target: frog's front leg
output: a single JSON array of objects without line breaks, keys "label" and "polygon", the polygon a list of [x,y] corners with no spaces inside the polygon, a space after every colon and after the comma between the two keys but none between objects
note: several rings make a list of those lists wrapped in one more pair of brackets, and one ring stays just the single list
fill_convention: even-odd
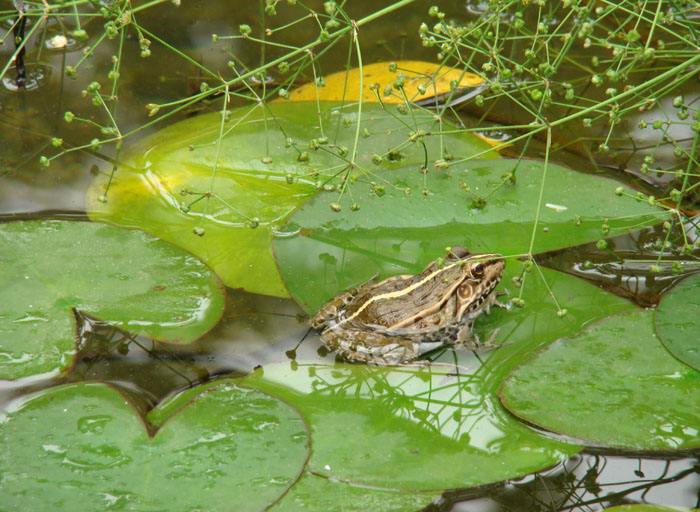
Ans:
[{"label": "frog's front leg", "polygon": [[483,309],[486,314],[490,314],[491,307],[494,306],[508,310],[510,310],[512,306],[510,302],[504,303],[498,300],[498,297],[504,295],[510,295],[505,292],[492,292],[487,298],[483,306],[482,305]]},{"label": "frog's front leg", "polygon": [[492,294],[493,299],[491,305],[510,311],[512,307],[512,303],[509,301],[505,302],[501,302],[498,298],[504,296],[510,297],[510,293],[506,290],[507,291],[498,291]]},{"label": "frog's front leg", "polygon": [[414,361],[419,356],[441,346],[443,343],[425,343],[417,342],[407,337],[398,335],[394,336],[379,332],[375,332],[351,328],[336,329],[330,328],[322,333],[321,340],[331,350],[335,351],[342,358],[352,362],[361,362],[366,364],[383,366],[392,365],[401,365],[409,363],[422,364],[428,364],[428,362]]}]

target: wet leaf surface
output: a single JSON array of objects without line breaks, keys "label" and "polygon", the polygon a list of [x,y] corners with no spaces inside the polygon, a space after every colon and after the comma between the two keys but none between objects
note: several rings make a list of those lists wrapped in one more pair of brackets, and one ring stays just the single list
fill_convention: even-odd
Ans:
[{"label": "wet leaf surface", "polygon": [[700,370],[700,275],[697,274],[686,279],[674,288],[664,297],[655,313],[654,319],[657,335],[666,348],[678,359],[696,370]]},{"label": "wet leaf surface", "polygon": [[[636,307],[631,303],[584,281],[563,273],[540,267],[524,274],[521,297],[525,307],[493,308],[489,314],[480,316],[475,323],[475,331],[481,340],[492,339],[499,347],[482,355],[485,364],[478,370],[486,391],[496,394],[501,383],[515,367],[528,360],[542,347],[560,338],[577,334],[590,323],[618,313],[636,311]],[[507,267],[500,288],[506,294],[500,299],[507,302],[510,297],[520,295],[520,289],[514,285],[512,278],[520,275],[520,268]],[[460,350],[453,353],[445,352],[436,361],[447,363],[454,360],[455,354],[461,364],[469,365],[469,359],[463,362],[464,355],[470,355],[468,351]]]},{"label": "wet leaf surface", "polygon": [[[287,217],[324,185],[330,186],[335,177],[373,173],[381,169],[408,169],[412,172],[445,157],[447,150],[458,159],[480,154],[484,157],[496,157],[487,144],[476,137],[465,133],[438,133],[452,128],[448,123],[439,124],[432,112],[413,107],[410,113],[399,113],[396,106],[363,105],[359,132],[357,124],[357,106],[323,103],[319,117],[316,102],[283,102],[260,107],[248,107],[232,111],[222,126],[220,113],[206,114],[171,125],[149,137],[130,150],[112,180],[107,174],[97,178],[88,192],[88,209],[92,218],[144,230],[190,251],[208,264],[228,286],[268,295],[287,296],[271,253],[271,236],[281,230]],[[348,168],[356,138],[359,134],[354,171]],[[412,133],[426,132],[421,142],[411,141]],[[323,196],[327,205],[340,193],[336,191]],[[379,163],[372,163],[374,155],[384,156]]]},{"label": "wet leaf surface", "polygon": [[506,411],[494,407],[493,400],[481,392],[478,381],[467,375],[455,374],[449,366],[420,369],[405,367],[385,369],[360,365],[319,365],[299,363],[294,369],[288,364],[271,365],[245,379],[246,384],[270,393],[297,407],[311,425],[312,455],[309,465],[311,471],[325,477],[353,483],[391,489],[430,490],[481,485],[519,476],[554,464],[578,451],[576,447],[542,437],[510,418]]},{"label": "wet leaf surface", "polygon": [[9,412],[0,427],[3,450],[0,460],[0,508],[8,510],[103,510],[107,509],[192,511],[197,510],[226,511],[232,510],[257,511],[274,502],[297,478],[307,457],[307,434],[302,420],[295,411],[281,402],[257,391],[239,387],[232,381],[221,381],[207,389],[192,393],[168,411],[174,414],[160,419],[165,423],[153,438],[148,436],[146,428],[122,396],[112,389],[101,384],[79,384],[51,389]]},{"label": "wet leaf surface", "polygon": [[44,220],[0,223],[0,287],[4,291],[0,307],[0,379],[12,379],[64,369],[71,364],[76,348],[76,324],[73,308],[134,333],[174,343],[189,343],[210,329],[221,317],[224,305],[224,295],[218,280],[207,267],[194,257],[178,248],[139,232],[88,222]]},{"label": "wet leaf surface", "polygon": [[306,473],[275,506],[269,508],[273,512],[315,511],[323,511],[330,512],[334,511],[353,512],[377,511],[388,512],[413,512],[421,510],[437,497],[433,494],[427,493],[423,494],[381,490],[353,486],[309,473]]},{"label": "wet leaf surface", "polygon": [[635,451],[692,449],[700,446],[700,373],[679,362],[665,351],[653,331],[651,312],[643,311],[631,314],[614,316],[595,324],[578,336],[558,341],[545,349],[533,359],[516,368],[503,384],[501,395],[504,405],[518,417],[543,428],[581,440],[588,445],[611,447]]},{"label": "wet leaf surface", "polygon": [[[299,232],[296,236],[274,239],[274,249],[282,275],[293,297],[308,312],[314,312],[327,300],[346,288],[359,284],[375,275],[384,276],[419,272],[425,264],[444,254],[445,247],[463,246],[475,253],[496,252],[509,256],[528,252],[538,209],[532,198],[538,196],[544,173],[543,162],[524,160],[517,166],[517,179],[514,184],[503,177],[513,171],[518,160],[464,161],[445,170],[430,170],[427,175],[405,169],[379,174],[376,181],[386,180],[385,192],[379,196],[371,182],[355,183],[352,199],[346,196],[340,203],[343,211],[337,213],[329,210],[327,195],[318,195],[292,216],[286,230]],[[574,245],[602,238],[606,229],[611,234],[659,221],[664,211],[626,196],[618,197],[614,192],[620,184],[612,180],[576,172],[550,163],[547,173],[536,235],[532,249],[536,253]],[[362,205],[359,211],[350,211],[353,200]]]}]

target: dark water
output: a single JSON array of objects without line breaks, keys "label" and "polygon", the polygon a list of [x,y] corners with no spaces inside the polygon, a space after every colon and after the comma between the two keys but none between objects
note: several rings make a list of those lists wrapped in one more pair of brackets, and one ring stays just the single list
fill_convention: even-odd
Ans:
[{"label": "dark water", "polygon": [[[334,357],[323,349],[316,334],[309,333],[301,309],[291,301],[229,290],[227,310],[220,325],[189,347],[177,347],[130,335],[80,315],[80,351],[75,365],[66,375],[0,384],[0,408],[32,392],[60,383],[90,380],[112,383],[130,396],[142,413],[169,395],[222,375],[245,375],[257,366],[295,360],[332,362]],[[66,50],[51,50],[46,43],[59,29],[54,23],[29,46],[26,90],[17,90],[10,79],[0,91],[0,123],[3,135],[0,150],[0,212],[3,222],[21,218],[83,218],[85,191],[96,171],[110,171],[115,157],[114,149],[88,150],[69,154],[46,169],[38,165],[38,155],[51,154],[50,137],[61,137],[69,144],[81,144],[96,136],[94,129],[75,123],[68,125],[62,119],[66,109],[88,119],[97,112],[80,93],[94,77],[104,77],[110,69],[111,44],[99,47],[75,80],[65,78],[65,66],[75,64],[86,44],[69,40]],[[644,502],[691,507],[700,506],[700,453],[676,457],[640,457],[601,451],[589,451],[546,471],[515,481],[476,489],[448,491],[429,510],[477,511],[596,510],[614,504]],[[540,264],[585,278],[644,307],[652,307],[682,276],[700,270],[696,254],[681,256],[662,246],[667,234],[659,226],[613,239],[608,249],[600,250],[593,244],[538,256]],[[142,13],[140,23],[154,27],[171,44],[186,51],[196,60],[216,70],[230,58],[226,45],[211,43],[211,33],[232,34],[242,22],[256,27],[259,17],[257,5],[245,9],[231,2],[186,2],[178,9],[165,5]],[[143,105],[178,98],[196,91],[203,76],[195,65],[184,65],[176,55],[153,44],[151,60],[139,60],[136,40],[124,42],[131,60],[123,67],[117,112],[123,132],[149,122]],[[433,60],[435,52],[422,47],[415,35],[427,12],[428,2],[419,2],[383,21],[362,28],[363,57],[366,62],[402,58]],[[635,133],[618,139],[618,144],[631,150],[617,153],[615,159],[592,154],[590,146],[580,143],[554,153],[553,159],[576,168],[612,174],[647,192],[664,190],[664,178],[640,173],[641,160],[634,150]],[[262,56],[258,46],[249,44],[236,49],[250,67],[279,53],[269,47]],[[483,112],[466,104],[461,114],[503,123],[519,123],[502,110]],[[330,50],[321,60],[325,73],[343,67],[347,49],[341,45]],[[480,15],[480,2],[452,2],[447,13],[463,18]],[[348,9],[358,16],[375,6],[373,2],[352,2]],[[542,141],[533,141],[527,150],[529,156],[542,157]],[[301,31],[290,34],[289,44],[302,44],[307,38]],[[650,267],[660,255],[663,260],[661,272],[651,272]],[[178,115],[180,119],[208,106],[202,104]],[[4,56],[12,52],[10,37],[1,48]],[[138,138],[158,128],[154,125],[140,132]],[[689,225],[686,234],[697,236],[695,227]],[[699,94],[698,82],[688,94]],[[671,239],[681,236],[677,225]],[[518,155],[519,146],[509,150]]]}]

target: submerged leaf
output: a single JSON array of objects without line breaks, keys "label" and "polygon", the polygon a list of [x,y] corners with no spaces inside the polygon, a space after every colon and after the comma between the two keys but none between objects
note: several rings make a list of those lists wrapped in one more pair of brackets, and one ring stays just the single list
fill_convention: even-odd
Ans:
[{"label": "submerged leaf", "polygon": [[210,511],[258,511],[276,501],[298,477],[307,456],[307,437],[302,419],[290,407],[258,391],[239,387],[232,381],[222,381],[198,394],[151,437],[128,404],[115,390],[100,384],[76,384],[52,389],[9,413],[0,424],[0,439],[3,449],[0,459],[0,507],[4,510],[30,510],[34,511],[123,509],[127,510]]},{"label": "submerged leaf", "polygon": [[615,316],[605,319],[578,336],[553,343],[531,360],[518,367],[504,383],[501,392],[503,404],[518,417],[546,429],[579,439],[589,445],[613,447],[630,450],[682,450],[700,447],[700,373],[677,361],[664,350],[653,331],[651,312],[644,311],[632,314]]},{"label": "submerged leaf", "polygon": [[[273,245],[281,273],[292,296],[308,312],[314,312],[327,300],[346,288],[365,281],[374,275],[384,276],[418,272],[426,263],[445,253],[445,247],[464,246],[474,253],[498,252],[507,256],[530,252],[531,242],[533,254],[601,239],[603,223],[613,233],[657,222],[664,214],[662,210],[614,193],[620,184],[612,180],[578,172],[553,164],[547,166],[540,209],[537,201],[545,175],[544,162],[509,160],[483,160],[454,163],[444,170],[430,170],[426,176],[411,169],[379,173],[374,179],[384,185],[385,192],[381,197],[374,193],[371,181],[358,182],[353,189],[353,198],[343,197],[340,203],[343,214],[332,213],[327,207],[324,196],[318,196],[306,204],[291,217],[287,230],[297,229],[298,235],[275,240]],[[353,200],[360,204],[360,211],[349,211]],[[547,203],[558,205],[556,209],[544,207]]]},{"label": "submerged leaf", "polygon": [[697,274],[686,279],[668,293],[664,297],[655,313],[654,317],[657,334],[665,346],[676,358],[695,369],[700,371],[700,275]]},{"label": "submerged leaf", "polygon": [[395,106],[363,105],[359,128],[357,107],[323,103],[319,115],[316,103],[304,102],[284,103],[235,109],[223,122],[220,113],[207,114],[176,123],[152,135],[130,150],[114,176],[99,176],[87,194],[91,218],[142,229],[188,250],[202,259],[219,275],[227,286],[267,295],[288,296],[271,254],[272,235],[287,236],[281,229],[288,216],[320,188],[331,190],[321,195],[323,208],[332,214],[329,206],[340,194],[336,187],[345,188],[345,197],[354,193],[353,179],[384,169],[403,169],[412,173],[449,153],[456,158],[497,157],[483,141],[466,133],[440,133],[455,128],[447,123],[440,123],[432,112],[413,107],[410,113],[400,114]]},{"label": "submerged leaf", "polygon": [[34,374],[61,370],[71,364],[76,342],[73,308],[133,333],[175,343],[189,343],[209,330],[222,317],[224,296],[218,280],[202,262],[178,248],[142,233],[89,222],[44,220],[0,223],[0,287],[3,291],[0,307],[0,379],[15,379]]}]

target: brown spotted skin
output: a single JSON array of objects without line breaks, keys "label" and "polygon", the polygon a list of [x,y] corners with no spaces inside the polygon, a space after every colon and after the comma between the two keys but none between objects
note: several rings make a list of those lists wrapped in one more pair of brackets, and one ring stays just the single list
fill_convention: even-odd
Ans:
[{"label": "brown spotted skin", "polygon": [[471,255],[464,249],[458,248],[452,251],[442,263],[431,262],[421,274],[396,276],[377,282],[373,280],[342,293],[325,304],[311,320],[312,327],[321,331],[321,341],[345,360],[381,365],[395,365],[407,363],[423,354],[449,344],[472,344],[471,329],[475,319],[495,303],[495,289],[499,282],[505,265],[503,258],[499,254]]}]

